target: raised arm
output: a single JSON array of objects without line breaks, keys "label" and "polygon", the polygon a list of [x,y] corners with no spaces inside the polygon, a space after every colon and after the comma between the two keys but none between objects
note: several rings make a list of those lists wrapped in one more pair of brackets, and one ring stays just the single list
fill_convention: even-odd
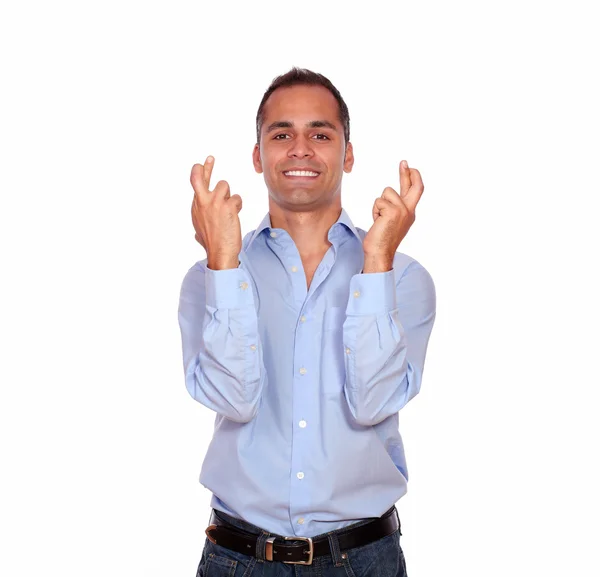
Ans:
[{"label": "raised arm", "polygon": [[186,275],[181,288],[178,315],[181,332],[186,387],[191,396],[205,406],[234,421],[247,422],[253,418],[258,408],[265,379],[265,372],[259,335],[257,314],[249,275],[239,263],[239,254],[241,250],[241,230],[238,214],[242,206],[240,195],[231,196],[227,182],[219,181],[212,192],[208,189],[215,158],[209,156],[205,164],[194,164],[190,179],[194,192],[192,218],[197,240],[206,249],[207,259],[191,268]]}]

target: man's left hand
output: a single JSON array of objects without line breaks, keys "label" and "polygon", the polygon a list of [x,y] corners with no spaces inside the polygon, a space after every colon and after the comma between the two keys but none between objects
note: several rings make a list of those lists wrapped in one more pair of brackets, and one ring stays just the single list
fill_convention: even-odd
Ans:
[{"label": "man's left hand", "polygon": [[418,170],[414,168],[409,168],[406,161],[402,161],[399,168],[400,176],[400,195],[392,187],[386,187],[380,197],[376,199],[373,208],[373,215],[374,223],[365,237],[363,243],[363,250],[365,254],[363,273],[376,272],[385,272],[392,269],[394,256],[401,241],[406,235],[415,220],[415,209],[424,189],[423,181]]}]

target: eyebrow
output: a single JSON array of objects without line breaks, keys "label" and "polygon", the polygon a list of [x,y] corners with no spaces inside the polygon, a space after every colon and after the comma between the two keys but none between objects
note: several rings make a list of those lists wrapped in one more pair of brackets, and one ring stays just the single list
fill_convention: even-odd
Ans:
[{"label": "eyebrow", "polygon": [[[329,128],[337,132],[337,127],[329,121],[323,120],[314,120],[306,123],[305,127],[310,128]],[[268,126],[266,130],[266,134],[276,129],[281,128],[294,128],[294,123],[287,121],[277,121],[272,123]]]}]

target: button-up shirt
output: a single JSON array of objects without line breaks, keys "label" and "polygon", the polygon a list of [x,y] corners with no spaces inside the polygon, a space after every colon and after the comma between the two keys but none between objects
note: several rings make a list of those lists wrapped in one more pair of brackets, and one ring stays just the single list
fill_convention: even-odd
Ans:
[{"label": "button-up shirt", "polygon": [[398,411],[420,391],[427,346],[436,313],[435,286],[429,273],[415,259],[396,251],[392,271],[362,274],[364,259],[362,244],[366,232],[354,226],[344,208],[327,234],[331,245],[314,273],[309,289],[298,249],[287,231],[272,227],[268,213],[257,229],[244,236],[237,269],[209,270],[206,258],[189,268],[181,287],[179,311],[186,388],[193,399],[216,412],[214,432],[201,469],[200,483],[212,492],[211,506],[278,535],[311,537],[367,518],[380,516],[407,492],[408,473],[402,439],[398,429]]}]

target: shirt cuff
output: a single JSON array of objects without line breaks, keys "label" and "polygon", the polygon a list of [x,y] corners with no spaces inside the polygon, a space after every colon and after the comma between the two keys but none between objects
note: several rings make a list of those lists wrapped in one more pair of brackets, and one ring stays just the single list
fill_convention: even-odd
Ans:
[{"label": "shirt cuff", "polygon": [[219,270],[215,270],[211,269],[206,266],[205,279],[206,304],[216,309],[234,309],[254,305],[253,291],[248,273],[238,265],[238,268]]},{"label": "shirt cuff", "polygon": [[392,270],[379,273],[357,274],[352,277],[350,283],[350,291],[348,303],[346,311],[346,315],[377,315],[392,311],[397,308],[395,274],[394,268]]}]

